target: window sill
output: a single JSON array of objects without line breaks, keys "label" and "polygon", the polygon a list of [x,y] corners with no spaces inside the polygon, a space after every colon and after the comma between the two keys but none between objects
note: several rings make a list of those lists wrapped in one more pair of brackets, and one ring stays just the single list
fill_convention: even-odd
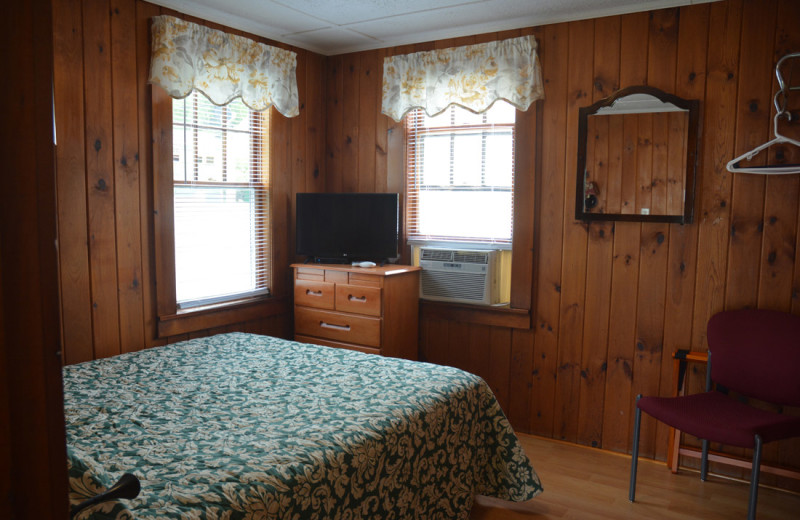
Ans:
[{"label": "window sill", "polygon": [[162,338],[249,321],[260,319],[279,314],[288,314],[290,310],[287,298],[263,297],[248,298],[234,301],[195,307],[178,311],[176,314],[160,316],[158,324],[158,337]]},{"label": "window sill", "polygon": [[531,314],[529,310],[513,308],[506,306],[492,307],[424,300],[420,300],[420,311],[425,317],[435,319],[466,322],[484,325],[521,329],[531,329]]}]

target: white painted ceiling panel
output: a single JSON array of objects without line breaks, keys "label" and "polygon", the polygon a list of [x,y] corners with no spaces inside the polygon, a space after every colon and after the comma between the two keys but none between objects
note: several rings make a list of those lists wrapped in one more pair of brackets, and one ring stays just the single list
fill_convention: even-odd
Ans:
[{"label": "white painted ceiling panel", "polygon": [[380,42],[374,39],[345,28],[337,27],[329,27],[322,29],[316,30],[305,33],[286,35],[287,43],[292,43],[298,46],[306,48],[311,47],[322,50],[317,52],[328,55],[337,54],[336,49],[350,48],[375,47],[383,47]]},{"label": "white painted ceiling panel", "polygon": [[711,0],[149,0],[154,3],[191,15],[325,55],[330,55],[492,32],[591,18],[715,1]]},{"label": "white painted ceiling panel", "polygon": [[281,3],[304,15],[316,17],[337,25],[344,25],[394,16],[411,12],[423,12],[444,7],[450,7],[472,3],[485,4],[486,0],[473,0],[469,3],[462,0],[272,0],[277,3]]}]

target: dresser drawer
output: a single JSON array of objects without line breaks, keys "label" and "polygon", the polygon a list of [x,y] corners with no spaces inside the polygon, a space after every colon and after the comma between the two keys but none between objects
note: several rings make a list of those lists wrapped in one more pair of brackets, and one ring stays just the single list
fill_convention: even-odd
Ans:
[{"label": "dresser drawer", "polygon": [[381,327],[381,318],[361,316],[315,309],[297,307],[295,311],[295,335],[313,336],[348,343],[380,347]]},{"label": "dresser drawer", "polygon": [[336,284],[335,293],[335,306],[336,310],[374,316],[381,316],[381,289],[376,287],[370,287],[342,284]]},{"label": "dresser drawer", "polygon": [[295,281],[294,295],[295,304],[310,307],[325,309],[335,309],[335,298],[334,283],[321,281],[301,280],[299,279]]}]

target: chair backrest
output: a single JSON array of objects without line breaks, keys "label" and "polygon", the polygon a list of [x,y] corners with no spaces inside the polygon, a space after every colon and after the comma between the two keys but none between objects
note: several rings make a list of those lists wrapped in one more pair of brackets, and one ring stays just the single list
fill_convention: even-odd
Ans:
[{"label": "chair backrest", "polygon": [[747,309],[721,312],[711,317],[708,324],[708,339],[711,363],[711,376],[713,381],[746,396],[781,405],[800,406],[800,316],[769,310]]}]

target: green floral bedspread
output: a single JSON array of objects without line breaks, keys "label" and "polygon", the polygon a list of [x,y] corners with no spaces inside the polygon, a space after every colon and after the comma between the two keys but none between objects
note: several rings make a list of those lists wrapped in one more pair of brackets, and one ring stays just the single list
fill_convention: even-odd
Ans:
[{"label": "green floral bedspread", "polygon": [[70,500],[75,504],[109,486],[126,471],[140,478],[143,489],[137,498],[95,506],[78,518],[297,519],[467,519],[476,493],[516,501],[531,499],[542,490],[541,484],[490,389],[479,377],[453,368],[389,358],[247,334],[230,333],[64,367],[65,408],[70,474]]}]

